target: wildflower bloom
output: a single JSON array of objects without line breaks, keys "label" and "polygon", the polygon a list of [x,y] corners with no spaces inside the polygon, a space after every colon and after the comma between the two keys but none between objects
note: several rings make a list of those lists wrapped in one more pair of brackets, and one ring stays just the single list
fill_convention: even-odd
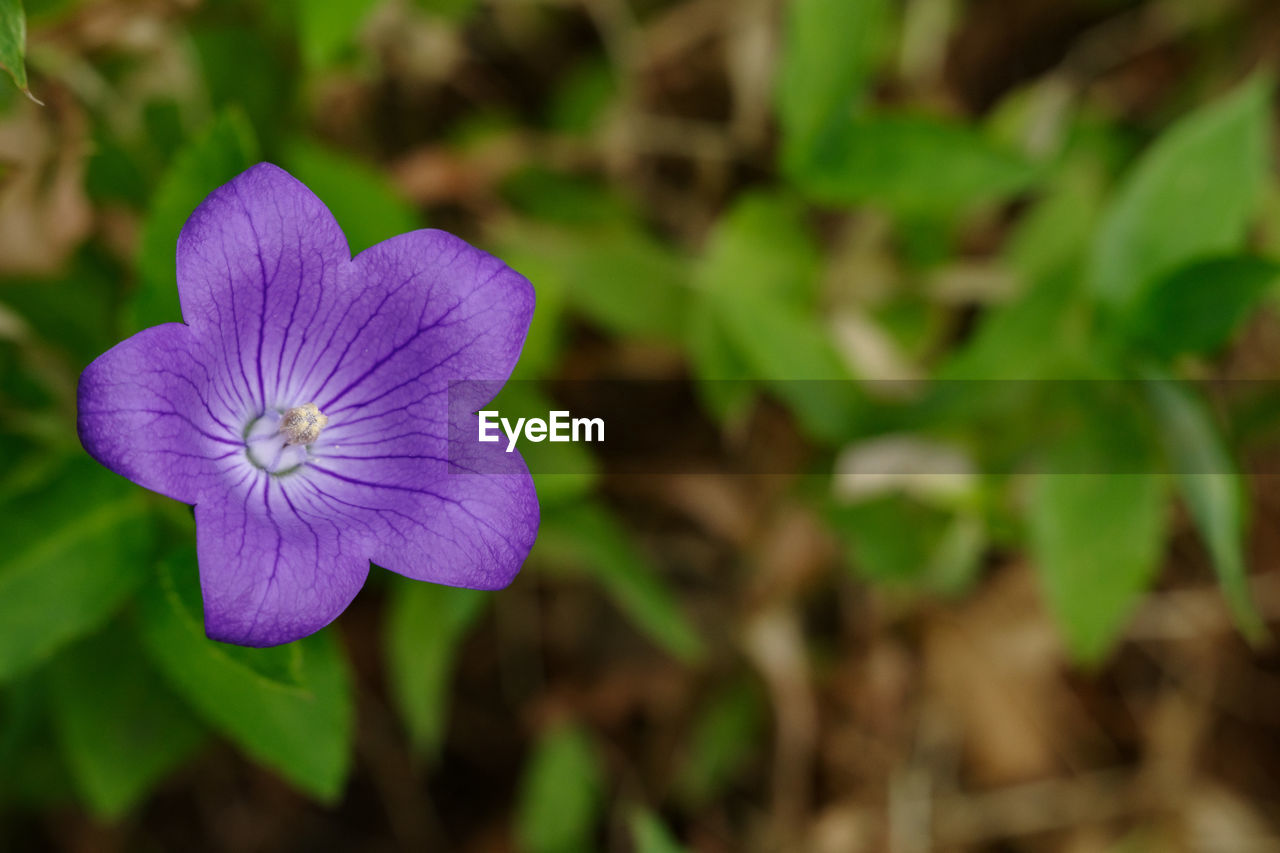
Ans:
[{"label": "wildflower bloom", "polygon": [[501,261],[442,231],[422,230],[396,236],[352,258],[342,231],[324,204],[288,173],[266,162],[251,168],[211,194],[191,215],[177,242],[177,278],[183,322],[147,328],[101,355],[81,374],[78,395],[78,431],[85,449],[105,466],[156,492],[195,506],[198,557],[207,635],[214,639],[254,646],[276,645],[313,633],[337,617],[363,586],[371,561],[410,578],[482,590],[508,585],[532,546],[540,514],[528,468],[496,474],[458,473],[448,460],[448,391],[456,380],[506,380],[518,359],[533,312],[531,284]]}]

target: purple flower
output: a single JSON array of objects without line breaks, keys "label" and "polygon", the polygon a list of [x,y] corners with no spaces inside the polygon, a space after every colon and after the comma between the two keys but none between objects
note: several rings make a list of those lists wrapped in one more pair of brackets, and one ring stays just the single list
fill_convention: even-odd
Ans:
[{"label": "purple flower", "polygon": [[501,588],[512,580],[533,544],[540,517],[530,473],[474,474],[450,471],[447,414],[448,383],[459,380],[506,380],[518,359],[532,315],[535,296],[529,283],[502,262],[443,231],[421,230],[394,237],[352,258],[342,231],[323,203],[287,172],[263,162],[212,193],[191,215],[177,242],[177,280],[184,323],[146,328],[90,363],[80,378],[78,428],[84,448],[105,466],[156,492],[195,506],[198,556],[207,634],[214,639],[259,647],[288,642],[318,630],[342,612],[362,587],[372,561],[413,579],[480,589]]}]

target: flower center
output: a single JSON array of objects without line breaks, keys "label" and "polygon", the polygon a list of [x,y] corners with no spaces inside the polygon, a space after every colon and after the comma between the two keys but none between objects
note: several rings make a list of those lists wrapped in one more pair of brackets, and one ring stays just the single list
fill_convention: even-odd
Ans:
[{"label": "flower center", "polygon": [[272,474],[283,475],[301,467],[309,458],[309,447],[320,435],[328,420],[313,402],[282,411],[268,411],[250,424],[244,434],[246,456],[253,465]]}]

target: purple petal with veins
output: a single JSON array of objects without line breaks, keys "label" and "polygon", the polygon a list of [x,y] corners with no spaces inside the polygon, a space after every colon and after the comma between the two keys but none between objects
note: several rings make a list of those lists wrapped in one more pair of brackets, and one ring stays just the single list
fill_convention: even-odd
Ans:
[{"label": "purple petal with veins", "polygon": [[147,329],[112,348],[86,367],[79,384],[78,428],[83,446],[101,463],[149,489],[196,506],[198,554],[207,633],[214,639],[260,647],[288,642],[320,629],[339,615],[362,587],[372,561],[413,579],[481,589],[501,588],[515,577],[537,534],[539,510],[531,478],[522,463],[514,473],[468,474],[448,470],[448,384],[463,380],[506,380],[519,357],[535,304],[531,284],[500,261],[446,232],[427,230],[399,235],[351,258],[345,237],[329,211],[306,187],[282,170],[264,162],[212,193],[192,214],[178,240],[177,277],[184,324],[173,323]]}]

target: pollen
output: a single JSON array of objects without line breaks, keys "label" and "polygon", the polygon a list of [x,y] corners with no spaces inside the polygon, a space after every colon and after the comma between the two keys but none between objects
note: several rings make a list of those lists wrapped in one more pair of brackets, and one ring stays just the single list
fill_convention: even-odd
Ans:
[{"label": "pollen", "polygon": [[281,419],[279,429],[281,435],[286,436],[286,445],[305,445],[314,442],[328,422],[328,417],[322,413],[313,401],[287,410]]}]

